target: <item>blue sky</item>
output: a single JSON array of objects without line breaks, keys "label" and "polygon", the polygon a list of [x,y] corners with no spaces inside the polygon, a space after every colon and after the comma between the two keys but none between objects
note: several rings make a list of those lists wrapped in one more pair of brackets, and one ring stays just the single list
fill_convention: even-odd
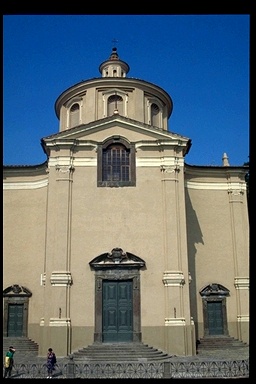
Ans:
[{"label": "blue sky", "polygon": [[249,89],[250,15],[244,14],[172,15],[3,15],[3,165],[34,165],[43,163],[46,159],[40,143],[41,138],[59,132],[59,123],[54,110],[55,101],[64,90],[83,80],[100,77],[99,65],[109,58],[113,46],[117,47],[119,58],[130,65],[128,76],[144,80],[160,86],[171,96],[174,105],[172,114],[169,120],[169,131],[192,139],[192,146],[184,161],[191,165],[222,165],[222,155],[226,151],[231,166],[242,165],[249,160]]}]

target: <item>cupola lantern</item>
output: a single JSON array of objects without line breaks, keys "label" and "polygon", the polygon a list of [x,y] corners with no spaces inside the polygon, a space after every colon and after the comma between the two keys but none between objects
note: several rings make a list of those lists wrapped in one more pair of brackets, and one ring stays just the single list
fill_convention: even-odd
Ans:
[{"label": "cupola lantern", "polygon": [[120,60],[117,52],[117,48],[113,48],[110,56],[108,60],[103,62],[100,66],[99,70],[102,75],[102,77],[122,77],[122,78],[126,77],[126,76],[130,69],[128,64],[125,62]]}]

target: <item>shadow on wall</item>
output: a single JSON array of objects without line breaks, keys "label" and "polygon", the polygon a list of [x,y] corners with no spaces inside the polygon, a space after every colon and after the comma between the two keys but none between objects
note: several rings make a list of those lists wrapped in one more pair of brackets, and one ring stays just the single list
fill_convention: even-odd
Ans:
[{"label": "shadow on wall", "polygon": [[193,207],[186,187],[185,189],[186,216],[187,234],[188,265],[191,278],[190,286],[191,310],[191,314],[193,318],[195,325],[196,335],[198,335],[198,330],[197,301],[196,282],[195,264],[196,252],[196,248],[195,244],[199,243],[204,244],[203,237],[199,223],[196,213]]}]

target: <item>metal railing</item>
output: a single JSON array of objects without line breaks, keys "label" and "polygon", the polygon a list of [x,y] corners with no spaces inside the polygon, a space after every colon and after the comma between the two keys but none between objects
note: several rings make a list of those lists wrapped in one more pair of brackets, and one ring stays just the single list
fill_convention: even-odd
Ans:
[{"label": "metal railing", "polygon": [[[182,361],[178,359],[159,362],[98,362],[74,361],[73,357],[60,359],[52,376],[57,379],[94,378],[155,378],[159,379],[176,378],[249,378],[249,359],[237,360],[232,361],[208,359],[203,361]],[[15,364],[13,368],[11,378],[15,379],[34,378],[47,378],[47,370],[46,363],[29,362],[23,363]]]}]

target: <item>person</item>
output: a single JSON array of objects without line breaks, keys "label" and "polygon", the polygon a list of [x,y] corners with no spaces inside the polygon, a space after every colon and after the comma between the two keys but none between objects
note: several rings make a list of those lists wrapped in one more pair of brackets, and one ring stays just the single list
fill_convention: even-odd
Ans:
[{"label": "person", "polygon": [[5,359],[5,365],[4,378],[10,378],[11,376],[12,369],[14,364],[14,357],[15,350],[13,346],[10,346],[9,349],[6,354]]},{"label": "person", "polygon": [[197,339],[196,342],[196,354],[198,354],[199,343],[200,344],[201,344],[200,340]]},{"label": "person", "polygon": [[56,354],[54,353],[52,348],[50,348],[48,349],[47,358],[47,368],[48,374],[47,378],[52,378],[53,369],[54,371],[55,369],[55,365],[57,361],[56,356]]}]

